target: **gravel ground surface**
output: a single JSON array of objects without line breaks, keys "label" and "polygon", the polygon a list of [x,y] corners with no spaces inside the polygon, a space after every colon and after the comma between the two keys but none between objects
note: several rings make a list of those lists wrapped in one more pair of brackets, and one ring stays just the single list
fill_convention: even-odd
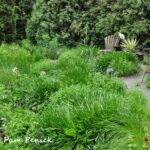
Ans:
[{"label": "gravel ground surface", "polygon": [[140,64],[142,65],[140,65],[141,67],[141,72],[139,74],[131,76],[126,77],[122,77],[122,78],[125,83],[127,87],[127,88],[131,89],[130,88],[138,87],[142,90],[143,90],[147,97],[148,97],[149,101],[149,106],[150,104],[150,89],[146,88],[146,77],[145,75],[144,79],[142,83],[143,74],[144,76],[146,69],[147,71],[147,65]]}]

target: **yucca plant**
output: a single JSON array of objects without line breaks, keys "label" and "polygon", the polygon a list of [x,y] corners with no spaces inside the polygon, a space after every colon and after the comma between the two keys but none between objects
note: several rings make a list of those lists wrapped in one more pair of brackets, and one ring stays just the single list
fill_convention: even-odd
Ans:
[{"label": "yucca plant", "polygon": [[124,40],[122,44],[120,45],[122,46],[124,50],[131,51],[135,51],[136,46],[137,48],[138,43],[137,39],[131,39],[127,38],[129,39]]}]

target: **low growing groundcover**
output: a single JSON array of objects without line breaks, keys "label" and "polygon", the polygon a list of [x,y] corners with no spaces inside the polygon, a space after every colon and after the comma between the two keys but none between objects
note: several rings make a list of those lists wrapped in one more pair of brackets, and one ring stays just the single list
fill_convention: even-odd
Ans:
[{"label": "low growing groundcover", "polygon": [[[141,150],[150,145],[148,137],[150,128],[149,119],[150,115],[147,106],[148,101],[143,92],[137,89],[128,90],[121,79],[117,76],[124,76],[139,72],[138,62],[135,54],[131,52],[113,52],[110,54],[96,56],[96,48],[80,46],[72,49],[64,47],[60,49],[58,59],[51,59],[47,57],[42,52],[39,56],[39,47],[33,47],[34,51],[27,49],[25,46],[16,44],[9,45],[3,44],[0,48],[0,76],[0,117],[5,118],[0,124],[3,132],[9,141],[4,144],[3,141],[0,141],[0,149],[7,150],[43,150],[89,150],[134,149],[139,149]],[[111,65],[115,71],[111,75],[107,73],[107,68]],[[16,139],[21,139],[17,142],[12,141]],[[49,139],[44,142],[44,138],[48,138]],[[35,140],[40,138],[42,141]]]}]

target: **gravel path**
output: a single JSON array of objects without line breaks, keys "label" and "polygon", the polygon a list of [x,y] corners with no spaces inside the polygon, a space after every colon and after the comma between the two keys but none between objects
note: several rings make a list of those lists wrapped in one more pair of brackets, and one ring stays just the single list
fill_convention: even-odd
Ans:
[{"label": "gravel path", "polygon": [[149,105],[150,103],[150,89],[146,88],[146,77],[144,78],[143,83],[141,83],[143,76],[147,68],[147,66],[146,65],[142,65],[141,63],[141,72],[137,75],[130,76],[126,77],[122,77],[122,78],[126,85],[129,89],[132,88],[137,87],[141,88],[141,91],[142,89],[147,96],[149,100]]}]

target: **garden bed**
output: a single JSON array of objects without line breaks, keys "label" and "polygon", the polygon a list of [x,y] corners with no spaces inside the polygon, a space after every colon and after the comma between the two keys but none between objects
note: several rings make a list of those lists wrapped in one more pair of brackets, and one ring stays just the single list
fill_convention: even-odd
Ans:
[{"label": "garden bed", "polygon": [[[149,128],[149,124],[146,119],[149,115],[149,111],[147,111],[147,99],[141,91],[137,90],[126,90],[126,87],[122,80],[115,76],[124,76],[137,73],[139,70],[138,61],[134,53],[126,52],[114,52],[96,56],[97,50],[96,48],[84,47],[78,47],[73,49],[67,48],[61,48],[59,58],[56,60],[52,60],[46,57],[45,54],[37,55],[37,51],[29,51],[23,46],[13,45],[1,45],[0,57],[4,60],[0,64],[0,98],[1,102],[0,107],[0,116],[6,119],[1,126],[4,130],[5,135],[13,139],[17,138],[24,139],[27,137],[31,137],[35,139],[42,137],[49,137],[52,141],[45,144],[35,143],[28,143],[24,144],[24,140],[20,143],[11,143],[3,145],[2,141],[0,144],[1,149],[7,149],[12,148],[16,149],[20,148],[29,150],[32,149],[60,149],[69,150],[73,148],[80,149],[99,149],[102,147],[105,149],[111,149],[112,147],[116,149],[127,149],[130,147],[135,146],[139,148],[143,148],[145,134],[150,132],[143,129]],[[111,75],[107,73],[107,69],[111,64],[113,68],[113,71]]]}]

